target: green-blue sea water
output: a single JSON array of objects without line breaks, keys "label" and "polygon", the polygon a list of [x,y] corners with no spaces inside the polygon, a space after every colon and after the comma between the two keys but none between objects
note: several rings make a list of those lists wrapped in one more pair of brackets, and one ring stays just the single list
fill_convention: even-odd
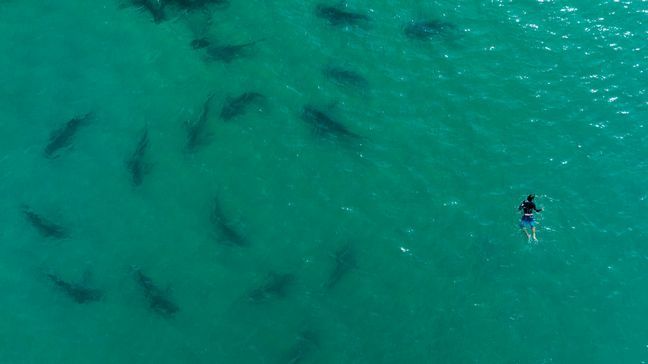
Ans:
[{"label": "green-blue sea water", "polygon": [[[648,3],[639,0],[487,1],[348,0],[346,9],[370,17],[357,26],[331,24],[316,14],[316,0],[231,0],[229,6],[210,6],[187,11],[168,5],[166,20],[156,24],[148,11],[125,0],[62,1],[2,0],[0,6],[0,363],[643,363],[648,362],[648,223],[648,157],[646,49]],[[359,137],[343,138],[315,132],[302,115],[305,104],[317,108]],[[539,243],[530,243],[518,228],[518,205],[529,193],[536,193]],[[52,159],[43,154],[52,134],[72,118],[93,112],[93,116]],[[199,37],[218,45],[259,41],[229,63],[211,59],[207,49],[193,49],[190,42]],[[266,101],[252,104],[244,114],[225,122],[218,116],[223,105],[244,91],[263,94]],[[167,317],[153,309],[136,271],[143,272],[180,311]],[[127,164],[145,128],[149,137],[143,184],[134,186]],[[199,120],[209,94],[205,144],[188,153],[186,121]],[[100,301],[78,303],[47,275],[103,292]],[[435,19],[448,24],[425,40],[410,39],[403,30],[409,22]],[[26,207],[65,229],[68,238],[44,237],[24,213]],[[257,303],[249,298],[273,274],[290,274],[293,281]],[[322,71],[332,66],[352,70],[366,79],[366,86],[338,83]],[[246,240],[247,246],[223,245],[220,220]],[[336,284],[328,285],[336,266],[347,269]],[[212,217],[215,198],[221,207],[223,221]]]}]

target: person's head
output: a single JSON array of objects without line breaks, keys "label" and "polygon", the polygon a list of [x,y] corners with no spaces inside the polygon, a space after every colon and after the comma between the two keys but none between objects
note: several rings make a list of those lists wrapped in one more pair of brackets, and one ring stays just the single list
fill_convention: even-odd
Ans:
[{"label": "person's head", "polygon": [[527,200],[529,201],[533,201],[534,197],[535,199],[535,194],[530,194],[529,196],[528,194]]}]

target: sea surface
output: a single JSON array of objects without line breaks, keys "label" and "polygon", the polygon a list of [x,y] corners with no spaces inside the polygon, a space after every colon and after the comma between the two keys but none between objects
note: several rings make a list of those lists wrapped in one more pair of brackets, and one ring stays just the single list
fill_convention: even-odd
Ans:
[{"label": "sea surface", "polygon": [[[143,0],[1,0],[0,13],[0,363],[450,363],[647,363],[648,357],[648,109],[646,59],[648,2],[639,0],[489,1],[352,0],[321,3],[309,0],[230,0],[229,5],[170,0],[157,23]],[[536,194],[539,243],[529,242],[519,228],[518,204],[530,193]],[[226,118],[227,107],[240,113]]]}]

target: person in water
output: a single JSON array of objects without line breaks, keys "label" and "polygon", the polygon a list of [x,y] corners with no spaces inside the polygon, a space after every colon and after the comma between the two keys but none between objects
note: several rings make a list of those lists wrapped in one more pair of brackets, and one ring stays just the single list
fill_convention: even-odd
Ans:
[{"label": "person in water", "polygon": [[[543,210],[542,209],[538,209],[533,201],[536,195],[532,194],[527,197],[526,201],[522,201],[517,210],[523,210],[523,214],[520,223],[520,227],[524,232],[529,240],[533,238],[534,241],[537,241],[536,234],[536,223],[533,216],[533,211],[540,212]],[[529,234],[527,229],[530,228],[532,232],[532,235]]]}]

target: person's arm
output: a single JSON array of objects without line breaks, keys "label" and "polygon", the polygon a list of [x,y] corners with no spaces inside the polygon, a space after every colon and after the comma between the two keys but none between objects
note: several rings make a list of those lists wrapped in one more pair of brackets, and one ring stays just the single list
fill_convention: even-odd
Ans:
[{"label": "person's arm", "polygon": [[536,212],[541,212],[542,210],[542,208],[538,209],[534,203],[533,208]]},{"label": "person's arm", "polygon": [[521,211],[524,205],[524,201],[519,205],[518,210],[519,211],[520,209]]}]

